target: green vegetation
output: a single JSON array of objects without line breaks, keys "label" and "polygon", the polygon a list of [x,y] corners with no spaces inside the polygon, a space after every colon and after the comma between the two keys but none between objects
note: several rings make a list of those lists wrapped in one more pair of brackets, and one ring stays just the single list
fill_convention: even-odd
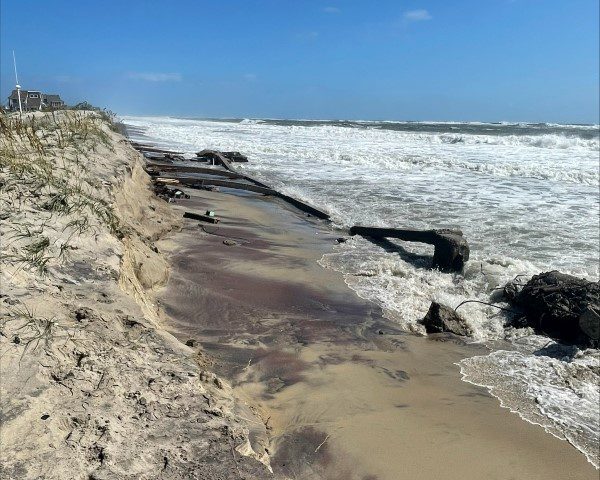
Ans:
[{"label": "green vegetation", "polygon": [[68,251],[74,249],[72,243],[85,234],[95,235],[101,226],[107,226],[110,232],[120,238],[124,236],[123,229],[98,180],[88,173],[87,164],[115,151],[106,128],[112,124],[113,115],[104,111],[67,110],[48,114],[30,114],[24,115],[0,113],[0,212],[2,239],[2,250],[0,256],[0,269],[12,266],[17,269],[26,268],[38,275],[45,275],[52,264],[66,261]]}]

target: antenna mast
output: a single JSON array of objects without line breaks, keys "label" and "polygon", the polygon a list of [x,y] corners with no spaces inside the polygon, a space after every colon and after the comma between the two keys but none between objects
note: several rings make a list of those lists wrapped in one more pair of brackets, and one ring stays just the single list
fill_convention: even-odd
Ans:
[{"label": "antenna mast", "polygon": [[14,49],[13,52],[13,59],[15,75],[16,84],[16,88],[18,100],[20,114],[22,114],[22,110],[21,97],[20,90],[21,88],[19,84],[18,79],[16,63],[16,59]]}]

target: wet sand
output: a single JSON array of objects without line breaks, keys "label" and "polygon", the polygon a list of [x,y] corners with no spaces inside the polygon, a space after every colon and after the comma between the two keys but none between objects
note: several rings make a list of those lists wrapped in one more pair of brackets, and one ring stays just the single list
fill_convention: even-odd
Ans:
[{"label": "wet sand", "polygon": [[[215,225],[186,221],[184,229],[158,245],[169,254],[172,266],[171,277],[160,298],[174,334],[182,340],[195,339],[216,363],[211,367],[257,408],[266,426],[256,426],[253,442],[257,452],[266,427],[273,471],[278,478],[364,479],[598,479],[598,472],[575,448],[502,408],[484,389],[461,381],[457,361],[487,352],[481,345],[468,345],[456,337],[441,335],[424,338],[404,333],[383,317],[378,307],[360,298],[346,286],[340,274],[323,268],[316,262],[331,249],[340,233],[279,201],[257,195],[189,190],[192,198],[173,205],[179,212],[215,210],[222,223]],[[237,245],[224,245],[224,239],[233,239]]]}]

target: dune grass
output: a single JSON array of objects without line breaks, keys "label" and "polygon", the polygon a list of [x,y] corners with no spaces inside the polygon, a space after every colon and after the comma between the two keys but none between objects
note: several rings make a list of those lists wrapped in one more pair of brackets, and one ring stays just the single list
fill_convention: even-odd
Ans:
[{"label": "dune grass", "polygon": [[25,268],[38,275],[45,275],[53,263],[66,261],[68,251],[73,248],[70,243],[88,232],[92,234],[101,226],[106,226],[112,234],[122,239],[124,231],[97,179],[88,174],[87,162],[97,161],[97,154],[111,154],[114,150],[108,130],[111,126],[110,117],[105,113],[76,110],[26,115],[0,113],[0,211],[2,242],[0,257],[0,266],[7,267]]}]

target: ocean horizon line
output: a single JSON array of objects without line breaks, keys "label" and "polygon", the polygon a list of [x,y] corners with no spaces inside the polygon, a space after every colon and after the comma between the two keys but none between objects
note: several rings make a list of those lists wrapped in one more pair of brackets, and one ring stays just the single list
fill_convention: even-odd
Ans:
[{"label": "ocean horizon line", "polygon": [[448,125],[480,125],[513,126],[578,127],[594,129],[600,129],[600,123],[580,123],[572,122],[568,123],[552,122],[516,121],[503,120],[495,121],[471,120],[401,120],[381,119],[373,120],[363,119],[303,118],[265,117],[256,117],[246,116],[236,117],[194,116],[162,114],[142,114],[120,113],[117,115],[122,118],[163,118],[187,120],[209,121],[232,122],[240,122],[245,120],[254,121],[277,121],[324,123],[352,123],[379,124],[383,123],[396,124]]}]

